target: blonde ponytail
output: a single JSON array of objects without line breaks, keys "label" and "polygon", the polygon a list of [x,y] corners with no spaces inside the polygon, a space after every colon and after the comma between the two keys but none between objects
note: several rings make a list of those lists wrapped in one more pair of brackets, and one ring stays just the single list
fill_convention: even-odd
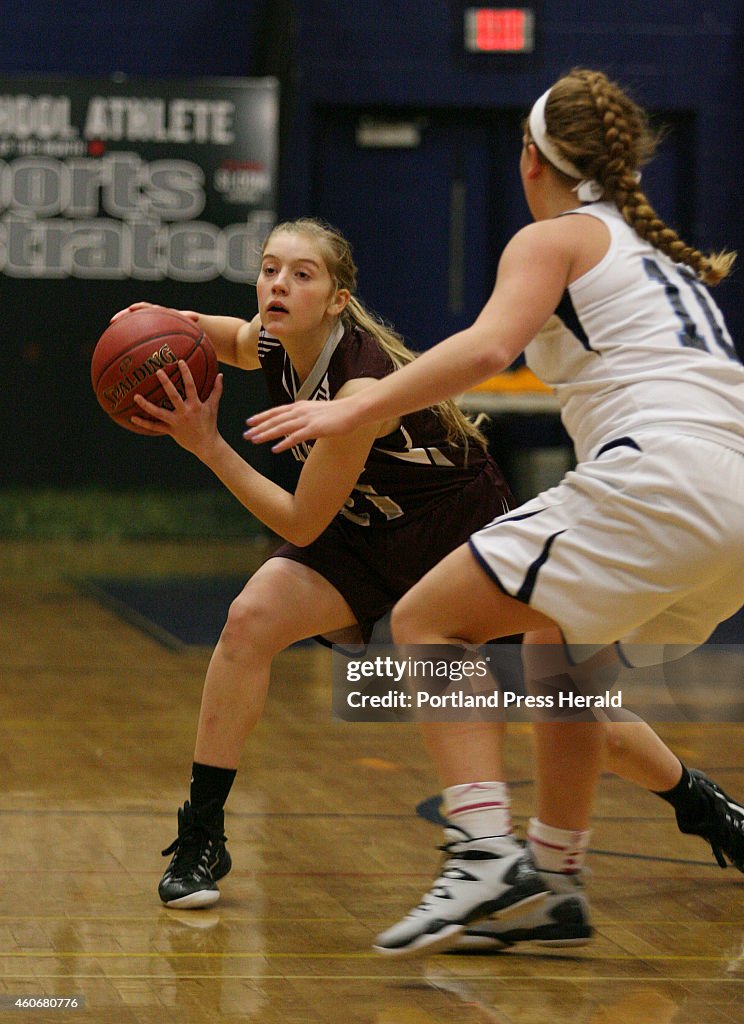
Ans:
[{"label": "blonde ponytail", "polygon": [[[400,335],[390,326],[370,313],[353,295],[342,317],[348,323],[352,323],[375,338],[380,347],[386,352],[397,369],[411,362],[416,358],[416,354],[408,348]],[[488,447],[488,441],[476,423],[464,415],[453,399],[447,399],[433,407],[445,428],[448,441],[454,444],[467,446],[469,442],[474,442],[486,451]]]}]

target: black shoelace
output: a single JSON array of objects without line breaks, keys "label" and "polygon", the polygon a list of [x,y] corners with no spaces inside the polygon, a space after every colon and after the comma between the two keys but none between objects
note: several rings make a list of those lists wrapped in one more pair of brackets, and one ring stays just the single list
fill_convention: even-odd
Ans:
[{"label": "black shoelace", "polygon": [[201,865],[208,866],[208,859],[213,843],[217,841],[225,842],[226,838],[219,829],[211,830],[202,825],[190,823],[180,832],[178,836],[167,848],[162,851],[163,856],[175,854],[173,861],[173,869],[178,869],[179,873],[188,873]]}]

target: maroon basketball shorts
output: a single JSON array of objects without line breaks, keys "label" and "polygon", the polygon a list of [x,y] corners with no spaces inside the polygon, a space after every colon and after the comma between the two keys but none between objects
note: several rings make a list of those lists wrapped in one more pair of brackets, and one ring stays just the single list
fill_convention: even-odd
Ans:
[{"label": "maroon basketball shorts", "polygon": [[384,526],[360,526],[337,516],[323,533],[312,543],[302,548],[286,542],[269,556],[288,558],[315,570],[336,588],[352,609],[360,626],[362,641],[368,643],[375,623],[384,616],[407,590],[450,552],[467,541],[471,534],[504,513],[511,503],[511,496],[490,462],[479,474],[459,489],[449,493],[441,499]]}]

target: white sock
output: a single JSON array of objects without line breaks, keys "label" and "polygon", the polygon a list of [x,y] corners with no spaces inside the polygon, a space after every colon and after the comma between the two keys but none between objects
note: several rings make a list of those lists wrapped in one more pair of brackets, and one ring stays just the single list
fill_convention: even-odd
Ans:
[{"label": "white sock", "polygon": [[454,825],[462,829],[474,838],[509,835],[512,833],[509,795],[506,783],[498,781],[489,781],[476,783],[457,785],[445,788],[442,792],[443,800],[443,815]]},{"label": "white sock", "polygon": [[530,818],[527,837],[533,858],[538,869],[550,872],[558,872],[566,874],[575,874],[580,870],[584,863],[592,830],[568,830],[546,825],[536,818]]}]

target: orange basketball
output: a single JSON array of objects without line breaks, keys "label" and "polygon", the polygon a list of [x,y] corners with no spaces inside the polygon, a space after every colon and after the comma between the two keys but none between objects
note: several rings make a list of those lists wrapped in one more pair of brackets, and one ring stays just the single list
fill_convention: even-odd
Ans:
[{"label": "orange basketball", "polygon": [[180,358],[189,365],[200,400],[205,400],[212,390],[217,373],[217,357],[211,341],[198,324],[174,310],[157,307],[147,307],[126,313],[111,324],[100,337],[93,352],[91,367],[92,385],[99,403],[106,413],[120,426],[137,433],[148,433],[131,423],[131,415],[145,416],[134,400],[134,395],[139,394],[156,405],[167,408],[172,407],[156,375],[157,369],[163,369],[181,394],[183,387],[177,363]]}]

